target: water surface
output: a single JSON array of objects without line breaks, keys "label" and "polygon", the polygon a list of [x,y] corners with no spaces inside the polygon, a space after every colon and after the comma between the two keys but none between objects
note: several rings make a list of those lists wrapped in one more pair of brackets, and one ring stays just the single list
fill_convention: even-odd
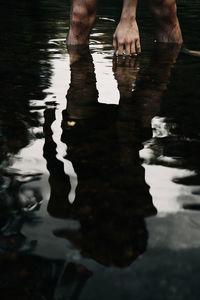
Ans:
[{"label": "water surface", "polygon": [[[120,15],[120,4],[112,1],[100,4],[89,48],[66,48],[65,39],[69,21],[69,3],[46,0],[15,3],[11,1],[1,6],[1,49],[0,160],[0,224],[1,228],[0,243],[0,293],[2,299],[124,299],[199,299],[199,261],[200,235],[199,231],[200,187],[199,141],[200,123],[199,113],[200,99],[199,79],[200,57],[183,52],[178,46],[165,46],[154,43],[153,23],[145,5],[140,3],[138,12],[143,52],[140,57],[125,58],[113,56],[112,35]],[[181,0],[178,4],[185,45],[188,49],[199,50],[199,20],[200,6],[197,1],[188,2]]]}]

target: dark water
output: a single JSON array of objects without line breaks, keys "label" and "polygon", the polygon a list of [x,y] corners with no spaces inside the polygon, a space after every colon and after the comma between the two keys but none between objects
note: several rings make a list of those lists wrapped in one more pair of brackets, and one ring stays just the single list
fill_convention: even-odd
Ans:
[{"label": "dark water", "polygon": [[[200,137],[200,87],[200,58],[193,53],[186,53],[176,46],[164,46],[153,43],[154,25],[145,5],[140,3],[138,13],[143,52],[141,56],[127,59],[113,57],[112,35],[120,15],[120,3],[103,1],[99,6],[96,23],[91,36],[90,48],[66,49],[65,40],[69,19],[69,4],[64,1],[10,1],[2,4],[0,14],[1,45],[0,52],[1,65],[0,138],[0,299],[78,299],[82,300],[109,299],[171,299],[200,299],[199,283],[200,273],[199,251],[200,247]],[[179,0],[180,21],[186,48],[196,51],[200,50],[200,5],[198,1]]]}]

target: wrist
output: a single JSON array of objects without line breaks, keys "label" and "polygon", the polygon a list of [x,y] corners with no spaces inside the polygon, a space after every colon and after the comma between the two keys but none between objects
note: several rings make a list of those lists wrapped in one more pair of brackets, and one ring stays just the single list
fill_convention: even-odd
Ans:
[{"label": "wrist", "polygon": [[120,19],[120,22],[123,23],[127,23],[132,24],[136,22],[136,16],[134,15],[135,16],[127,15],[122,15]]},{"label": "wrist", "polygon": [[125,0],[123,1],[124,3],[121,15],[121,20],[124,21],[128,21],[135,22],[136,20],[136,15],[137,1],[135,0]]}]

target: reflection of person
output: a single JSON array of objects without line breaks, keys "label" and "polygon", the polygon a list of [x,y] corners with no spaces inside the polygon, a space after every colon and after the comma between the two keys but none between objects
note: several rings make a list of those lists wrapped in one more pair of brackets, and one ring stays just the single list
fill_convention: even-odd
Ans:
[{"label": "reflection of person", "polygon": [[[123,50],[125,50],[126,55],[140,53],[141,49],[139,32],[136,20],[136,9],[138,0],[123,0],[123,7],[120,21],[113,36],[113,45],[115,50],[119,55],[123,55]],[[155,19],[157,28],[156,33],[156,38],[158,42],[182,44],[183,41],[180,27],[177,15],[176,0],[149,0],[150,9]],[[97,0],[73,0],[72,3],[70,23],[70,28],[67,40],[68,45],[73,45],[88,44],[90,32],[96,17],[96,12]]]},{"label": "reflection of person", "polygon": [[[44,131],[46,140],[44,149],[44,153],[50,174],[51,195],[48,207],[49,213],[54,216],[80,220],[81,228],[79,232],[68,232],[60,230],[56,235],[70,239],[81,252],[84,257],[89,257],[107,266],[115,265],[123,267],[128,265],[145,250],[147,242],[147,232],[145,227],[144,218],[155,213],[149,189],[144,179],[144,170],[140,164],[139,151],[142,146],[139,136],[140,128],[137,124],[137,107],[132,99],[132,94],[121,93],[120,106],[101,104],[97,102],[98,93],[96,89],[94,67],[88,48],[81,50],[81,56],[75,61],[79,49],[73,47],[69,49],[72,63],[71,68],[71,82],[67,97],[67,108],[63,113],[63,128],[62,141],[68,145],[67,157],[72,163],[78,178],[75,201],[71,204],[67,201],[70,189],[68,176],[64,172],[63,165],[56,158],[55,145],[52,139],[52,133],[50,127],[54,119],[54,111],[46,111]],[[138,67],[133,57],[133,63],[125,69],[124,84],[128,80],[131,87],[135,83]],[[116,62],[114,70],[116,77],[122,67]],[[121,84],[119,90],[121,91]]]},{"label": "reflection of person", "polygon": [[[63,114],[62,126],[63,130],[62,141],[67,144],[67,150],[66,158],[71,160],[78,177],[78,183],[75,199],[71,205],[68,199],[70,188],[69,176],[64,173],[64,164],[56,158],[56,145],[52,137],[51,125],[55,119],[55,109],[46,109],[44,131],[45,136],[44,155],[50,175],[49,181],[51,189],[50,199],[48,205],[48,211],[52,216],[79,220],[81,226],[79,231],[62,228],[54,232],[56,236],[69,239],[74,247],[74,256],[79,249],[83,257],[87,257],[107,266],[126,267],[136,259],[141,253],[145,251],[148,235],[145,225],[144,218],[156,213],[147,185],[144,179],[144,171],[141,166],[138,152],[141,148],[143,138],[151,137],[150,126],[150,121],[159,111],[163,92],[166,88],[170,77],[170,70],[176,60],[180,47],[176,46],[157,46],[146,74],[132,94],[132,90],[135,84],[138,70],[138,59],[132,58],[121,59],[121,57],[114,57],[113,64],[113,71],[118,84],[120,95],[120,101],[119,106],[102,104],[97,101],[98,94],[96,84],[93,61],[88,48],[70,47],[69,51],[71,64],[71,83],[67,95],[67,107]],[[62,298],[63,294],[78,298],[86,281],[93,274],[84,265],[72,257],[71,261],[67,260],[60,275],[54,294]]]}]

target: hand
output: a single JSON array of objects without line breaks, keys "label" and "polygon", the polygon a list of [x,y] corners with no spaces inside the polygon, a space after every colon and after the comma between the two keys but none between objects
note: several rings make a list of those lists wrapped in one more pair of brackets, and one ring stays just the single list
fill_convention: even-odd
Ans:
[{"label": "hand", "polygon": [[125,49],[125,55],[135,55],[141,53],[140,39],[139,32],[136,20],[132,21],[131,23],[128,19],[126,20],[121,20],[117,27],[113,36],[113,46],[116,54],[121,55],[123,55]]}]

